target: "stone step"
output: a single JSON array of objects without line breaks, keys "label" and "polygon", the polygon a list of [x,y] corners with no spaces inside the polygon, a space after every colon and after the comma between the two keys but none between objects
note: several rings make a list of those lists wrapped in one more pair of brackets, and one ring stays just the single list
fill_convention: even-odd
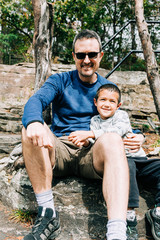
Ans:
[{"label": "stone step", "polygon": [[[56,209],[59,211],[62,231],[60,235],[55,240],[88,240],[93,239],[100,240],[104,240],[105,238],[107,219],[107,210],[106,205],[103,198],[102,191],[102,182],[94,180],[81,179],[74,177],[67,178],[53,179],[53,192]],[[20,209],[33,210],[37,209],[35,202],[35,198],[31,184],[26,173],[25,169],[19,169],[16,173],[14,170],[13,174],[10,174],[5,171],[0,171],[0,190],[1,188],[0,197],[1,201],[6,205],[4,206],[9,206],[13,209]],[[153,195],[147,191],[141,190],[140,193],[140,208],[136,209],[138,222],[139,239],[146,239],[145,221],[144,216],[149,206],[148,203],[153,201]]]},{"label": "stone step", "polygon": [[21,136],[20,132],[19,134],[8,134],[0,133],[0,153],[6,153],[8,154],[13,150],[15,146],[21,142]]}]

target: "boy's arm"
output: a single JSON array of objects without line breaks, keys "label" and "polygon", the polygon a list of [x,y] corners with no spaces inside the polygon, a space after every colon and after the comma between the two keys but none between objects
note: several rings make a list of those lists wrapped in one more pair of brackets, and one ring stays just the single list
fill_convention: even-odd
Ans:
[{"label": "boy's arm", "polygon": [[95,138],[93,131],[77,131],[70,133],[70,135],[68,137],[69,140],[73,142],[73,143],[79,147],[82,146],[87,146],[89,145],[89,141],[88,138]]}]

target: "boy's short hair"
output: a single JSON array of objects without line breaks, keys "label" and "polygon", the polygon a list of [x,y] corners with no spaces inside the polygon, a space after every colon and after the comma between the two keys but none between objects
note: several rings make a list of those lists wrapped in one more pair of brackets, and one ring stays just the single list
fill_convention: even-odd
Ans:
[{"label": "boy's short hair", "polygon": [[95,97],[96,100],[96,102],[99,96],[100,91],[106,89],[110,91],[117,92],[119,96],[118,101],[119,104],[121,101],[121,92],[119,88],[117,88],[119,87],[111,83],[107,83],[109,84],[105,84],[100,87],[99,88],[96,93]]},{"label": "boy's short hair", "polygon": [[76,35],[73,41],[73,46],[72,44],[73,52],[75,52],[75,44],[78,39],[82,39],[85,38],[87,39],[94,38],[98,41],[100,49],[101,52],[102,50],[102,45],[100,37],[95,31],[86,29],[84,30],[83,30]]}]

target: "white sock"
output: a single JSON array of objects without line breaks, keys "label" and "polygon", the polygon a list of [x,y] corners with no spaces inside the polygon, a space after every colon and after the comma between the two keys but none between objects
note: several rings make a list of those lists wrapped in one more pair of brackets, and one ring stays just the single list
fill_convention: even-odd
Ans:
[{"label": "white sock", "polygon": [[45,208],[51,208],[53,211],[53,217],[57,216],[56,215],[54,204],[53,196],[52,191],[52,189],[51,189],[47,191],[42,193],[36,194],[35,194],[38,205],[39,206],[41,206]]},{"label": "white sock", "polygon": [[125,240],[127,239],[126,234],[126,222],[122,220],[116,219],[114,220],[109,220],[107,224],[107,232],[106,237],[107,235],[107,240],[119,239],[120,240]]},{"label": "white sock", "polygon": [[135,210],[127,210],[127,220],[132,221],[134,221],[136,216]]}]

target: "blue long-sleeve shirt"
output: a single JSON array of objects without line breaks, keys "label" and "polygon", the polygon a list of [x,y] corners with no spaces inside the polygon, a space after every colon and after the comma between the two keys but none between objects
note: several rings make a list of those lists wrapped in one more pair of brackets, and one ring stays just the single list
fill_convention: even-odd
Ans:
[{"label": "blue long-sleeve shirt", "polygon": [[95,96],[97,89],[102,85],[111,82],[97,73],[97,80],[95,83],[91,84],[81,81],[78,75],[78,70],[73,70],[75,71],[71,71],[53,75],[49,77],[42,87],[29,99],[25,106],[23,115],[22,122],[25,128],[31,123],[36,121],[44,123],[42,113],[51,102],[52,104],[52,122],[51,129],[56,136],[69,135],[72,131],[81,130],[89,130],[90,122],[91,118],[98,113],[94,104],[93,100]]}]

